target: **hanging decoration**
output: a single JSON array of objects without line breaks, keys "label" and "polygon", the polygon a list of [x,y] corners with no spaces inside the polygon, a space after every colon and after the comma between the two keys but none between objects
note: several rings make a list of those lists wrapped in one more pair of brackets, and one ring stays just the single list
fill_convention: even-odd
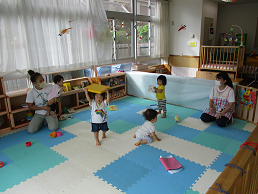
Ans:
[{"label": "hanging decoration", "polygon": [[[69,30],[73,28],[71,27],[69,28],[63,29],[59,31],[60,33],[59,32],[58,36],[62,36],[64,34],[69,34]],[[67,23],[71,24],[70,23],[74,21],[75,20],[71,20]]]},{"label": "hanging decoration", "polygon": [[246,105],[247,105],[249,110],[253,108],[253,105],[257,104],[256,103],[256,99],[255,92],[248,89],[245,91],[246,90],[241,90],[239,95],[241,99],[240,100],[240,104],[242,107],[243,109],[245,104]]}]

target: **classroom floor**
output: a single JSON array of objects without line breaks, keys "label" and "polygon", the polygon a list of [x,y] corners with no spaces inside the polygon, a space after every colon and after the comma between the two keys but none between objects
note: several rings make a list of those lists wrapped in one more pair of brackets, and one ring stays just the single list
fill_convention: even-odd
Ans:
[{"label": "classroom floor", "polygon": [[[139,126],[145,122],[141,113],[148,106],[157,102],[133,97],[125,97],[110,103],[110,105],[116,105],[120,109],[116,111],[108,111],[108,125],[110,130],[107,134],[107,138],[101,141],[101,146],[97,147],[91,129],[89,108],[81,109],[71,115],[75,118],[58,122],[63,135],[52,139],[46,125],[37,134],[28,134],[26,127],[0,134],[0,160],[6,164],[0,170],[1,183],[0,192],[6,194],[17,194],[21,193],[32,194],[51,194],[86,193],[95,194],[104,193],[113,194],[159,193],[192,194],[205,193],[223,170],[225,164],[229,162],[238,150],[240,145],[245,141],[255,127],[255,125],[242,120],[234,119],[234,123],[225,128],[220,128],[214,123],[203,123],[200,119],[201,111],[181,107],[173,105],[167,105],[167,118],[161,119],[158,115],[158,120],[155,124],[158,136],[162,142],[153,141],[150,145],[133,146],[138,141],[132,137]],[[167,172],[159,160],[160,156],[166,157],[172,154],[183,167],[182,171],[176,174],[171,174]],[[179,115],[183,120],[177,124],[174,120],[175,115]],[[27,141],[33,142],[29,148],[24,145]]]}]

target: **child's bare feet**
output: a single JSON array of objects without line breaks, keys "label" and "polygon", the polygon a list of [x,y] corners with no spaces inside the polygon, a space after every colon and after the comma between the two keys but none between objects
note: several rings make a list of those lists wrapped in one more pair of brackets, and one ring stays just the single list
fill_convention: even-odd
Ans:
[{"label": "child's bare feet", "polygon": [[166,118],[166,113],[164,113],[162,117],[161,115],[161,118]]},{"label": "child's bare feet", "polygon": [[134,135],[133,138],[136,138],[136,135]]},{"label": "child's bare feet", "polygon": [[161,114],[161,110],[160,111],[159,109],[158,114]]},{"label": "child's bare feet", "polygon": [[101,146],[100,142],[97,142],[96,140],[96,146]]},{"label": "child's bare feet", "polygon": [[133,145],[138,146],[142,144],[142,140],[139,140],[138,142]]},{"label": "child's bare feet", "polygon": [[49,111],[47,111],[46,116],[49,116]]},{"label": "child's bare feet", "polygon": [[102,139],[105,139],[106,137],[106,135],[104,133],[102,136]]}]

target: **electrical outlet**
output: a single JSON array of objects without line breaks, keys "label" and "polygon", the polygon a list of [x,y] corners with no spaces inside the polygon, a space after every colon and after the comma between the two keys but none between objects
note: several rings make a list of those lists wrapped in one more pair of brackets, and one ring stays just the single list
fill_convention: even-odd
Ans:
[{"label": "electrical outlet", "polygon": [[174,25],[174,21],[172,21],[172,25]]}]

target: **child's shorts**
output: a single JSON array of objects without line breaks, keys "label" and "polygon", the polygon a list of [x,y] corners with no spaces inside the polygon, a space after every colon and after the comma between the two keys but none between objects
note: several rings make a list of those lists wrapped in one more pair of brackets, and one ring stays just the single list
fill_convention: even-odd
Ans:
[{"label": "child's shorts", "polygon": [[105,123],[92,123],[92,128],[91,132],[99,132],[100,130],[104,131],[108,131],[109,129],[107,123],[108,122],[103,122]]},{"label": "child's shorts", "polygon": [[143,140],[144,140],[146,139],[148,142],[149,145],[152,141],[151,137],[149,136],[144,137],[144,138],[140,138],[136,136],[136,137],[138,141]]}]

